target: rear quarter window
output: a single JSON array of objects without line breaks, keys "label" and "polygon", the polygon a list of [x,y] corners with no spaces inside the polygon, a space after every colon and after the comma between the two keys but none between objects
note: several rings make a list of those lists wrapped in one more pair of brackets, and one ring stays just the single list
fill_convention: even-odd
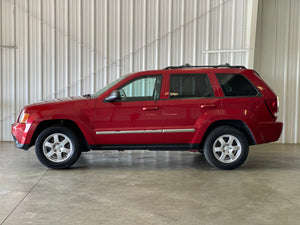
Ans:
[{"label": "rear quarter window", "polygon": [[242,75],[238,74],[216,74],[216,76],[224,94],[224,96],[249,97],[261,96],[261,94],[249,80]]}]

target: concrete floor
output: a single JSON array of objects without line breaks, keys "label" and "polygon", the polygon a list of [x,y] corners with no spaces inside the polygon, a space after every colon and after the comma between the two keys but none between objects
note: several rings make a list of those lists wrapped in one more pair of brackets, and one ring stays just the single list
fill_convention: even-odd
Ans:
[{"label": "concrete floor", "polygon": [[225,171],[217,170],[209,166],[202,155],[198,153],[183,152],[117,151],[104,151],[84,153],[72,169],[56,171],[47,169],[38,162],[32,148],[27,152],[15,149],[13,143],[0,143],[0,224],[120,224],[124,225],[141,224],[186,224],[190,225],[197,224],[227,224],[233,225],[260,224],[300,224],[300,145],[289,145],[271,144],[251,147],[247,162],[239,169],[232,171]]}]

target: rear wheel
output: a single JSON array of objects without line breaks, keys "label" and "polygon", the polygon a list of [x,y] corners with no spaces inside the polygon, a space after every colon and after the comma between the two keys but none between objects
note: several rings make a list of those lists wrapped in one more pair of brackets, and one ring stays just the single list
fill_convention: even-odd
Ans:
[{"label": "rear wheel", "polygon": [[41,132],[36,141],[35,146],[35,151],[38,158],[41,163],[50,168],[55,169],[63,169],[68,168],[74,164],[77,160],[81,154],[79,141],[76,135],[73,131],[66,127],[60,126],[53,126],[48,128]]},{"label": "rear wheel", "polygon": [[237,168],[243,164],[247,158],[249,150],[248,143],[243,133],[236,129],[232,127],[226,126],[222,126],[213,130],[208,136],[205,142],[204,147],[204,155],[206,159],[210,164],[216,168],[227,170],[233,169]]}]

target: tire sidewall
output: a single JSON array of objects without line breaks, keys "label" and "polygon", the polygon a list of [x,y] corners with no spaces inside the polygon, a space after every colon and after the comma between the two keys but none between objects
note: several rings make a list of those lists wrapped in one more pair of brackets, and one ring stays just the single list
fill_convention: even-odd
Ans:
[{"label": "tire sidewall", "polygon": [[[220,169],[229,170],[235,169],[241,166],[246,160],[248,155],[249,149],[249,147],[246,139],[242,132],[234,128],[227,126],[223,126],[215,129],[209,134],[205,142],[204,146],[204,150],[203,152],[206,159],[209,163],[210,164],[216,168]],[[215,142],[218,138],[222,136],[223,135],[231,135],[237,138],[239,141],[241,145],[242,149],[241,148],[241,153],[238,159],[231,163],[224,163],[218,160],[215,156],[213,152],[213,146]]]},{"label": "tire sidewall", "polygon": [[[42,164],[50,168],[55,169],[64,169],[68,168],[74,164],[77,160],[79,158],[80,154],[81,153],[78,139],[76,135],[73,131],[66,127],[60,126],[53,126],[47,128],[40,133],[36,140],[35,147],[35,152],[37,157]],[[54,162],[47,159],[43,152],[43,146],[44,142],[49,135],[53,134],[55,133],[61,133],[65,135],[69,138],[72,143],[73,148],[73,152],[70,158],[63,162]]]}]

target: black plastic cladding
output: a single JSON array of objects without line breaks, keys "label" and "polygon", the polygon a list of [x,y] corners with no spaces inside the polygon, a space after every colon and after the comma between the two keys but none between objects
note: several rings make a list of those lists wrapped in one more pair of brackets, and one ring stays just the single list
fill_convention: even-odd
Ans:
[{"label": "black plastic cladding", "polygon": [[163,68],[166,70],[169,69],[176,69],[193,68],[227,68],[244,69],[248,69],[244,66],[236,65],[237,66],[232,66],[228,63],[225,64],[217,65],[198,66],[191,66],[190,64],[186,64],[181,66],[171,66]]}]

